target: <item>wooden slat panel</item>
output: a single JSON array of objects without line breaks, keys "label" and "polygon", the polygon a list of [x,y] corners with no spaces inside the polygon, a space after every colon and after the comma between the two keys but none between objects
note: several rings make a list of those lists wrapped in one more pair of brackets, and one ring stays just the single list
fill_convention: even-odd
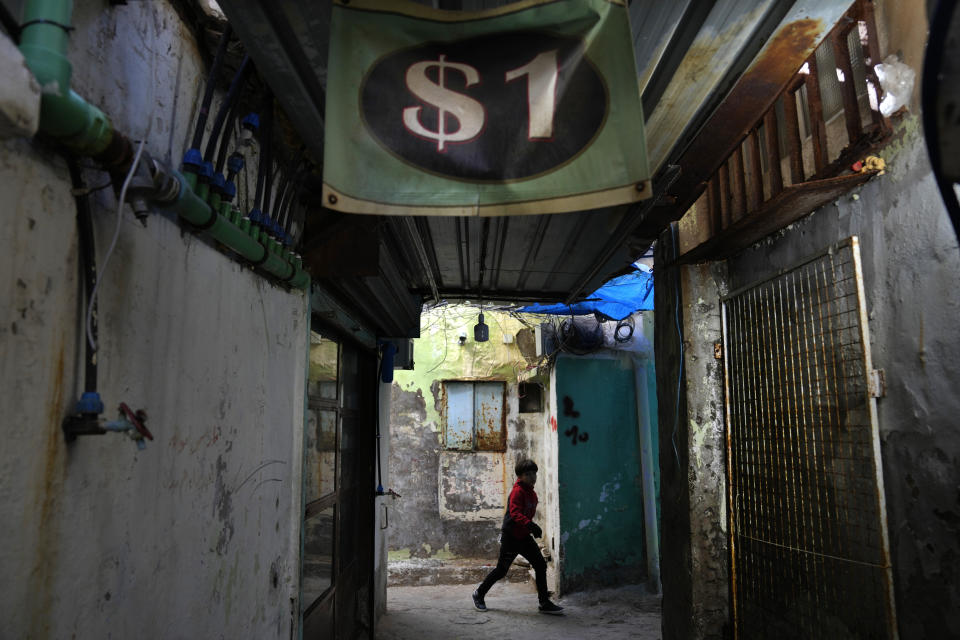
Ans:
[{"label": "wooden slat panel", "polygon": [[767,161],[768,168],[767,172],[769,185],[769,198],[773,198],[783,190],[783,181],[780,161],[781,159],[781,152],[779,142],[778,127],[775,109],[771,108],[764,116],[764,129],[767,152]]},{"label": "wooden slat panel", "polygon": [[748,175],[750,188],[748,192],[749,197],[748,204],[748,209],[752,211],[759,207],[764,199],[764,192],[761,159],[761,151],[759,133],[759,129],[753,129],[750,134],[749,138],[750,144],[750,153],[749,170]]},{"label": "wooden slat panel", "polygon": [[725,162],[718,171],[717,175],[720,191],[720,210],[721,230],[726,228],[731,224],[730,207],[730,189],[729,170],[728,163]]},{"label": "wooden slat panel", "polygon": [[812,56],[808,61],[809,73],[805,79],[813,147],[815,173],[819,174],[828,163],[828,156],[826,130],[823,113],[816,57]]},{"label": "wooden slat panel", "polygon": [[735,149],[730,161],[731,183],[731,221],[735,221],[742,217],[746,212],[747,208],[746,199],[746,190],[745,173],[743,153],[743,148],[742,144]]},{"label": "wooden slat panel", "polygon": [[862,126],[856,92],[848,42],[847,38],[849,31],[832,36],[832,44],[837,67],[844,76],[844,80],[841,84],[841,88],[848,140],[852,143],[858,139],[861,134]]},{"label": "wooden slat panel", "polygon": [[789,156],[791,179],[791,184],[797,184],[804,181],[804,174],[802,152],[802,144],[800,136],[796,97],[794,91],[787,91],[783,97],[785,120],[785,125],[787,137],[787,148]]}]

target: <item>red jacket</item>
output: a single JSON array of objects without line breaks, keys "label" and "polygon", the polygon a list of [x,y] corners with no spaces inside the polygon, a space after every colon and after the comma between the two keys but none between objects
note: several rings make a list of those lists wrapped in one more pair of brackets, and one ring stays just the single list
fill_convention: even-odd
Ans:
[{"label": "red jacket", "polygon": [[509,496],[507,511],[505,515],[502,529],[504,533],[508,533],[518,540],[529,536],[531,532],[529,526],[535,513],[538,502],[537,495],[531,486],[517,480],[514,485]]}]

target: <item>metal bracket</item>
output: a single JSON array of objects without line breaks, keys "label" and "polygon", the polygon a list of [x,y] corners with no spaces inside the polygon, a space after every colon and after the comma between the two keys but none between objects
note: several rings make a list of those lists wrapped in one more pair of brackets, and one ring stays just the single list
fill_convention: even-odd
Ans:
[{"label": "metal bracket", "polygon": [[882,398],[886,396],[886,388],[885,373],[884,369],[873,369],[868,376],[868,390],[870,397],[877,398]]},{"label": "metal bracket", "polygon": [[723,347],[721,342],[715,342],[714,345],[714,358],[717,360],[723,360]]}]

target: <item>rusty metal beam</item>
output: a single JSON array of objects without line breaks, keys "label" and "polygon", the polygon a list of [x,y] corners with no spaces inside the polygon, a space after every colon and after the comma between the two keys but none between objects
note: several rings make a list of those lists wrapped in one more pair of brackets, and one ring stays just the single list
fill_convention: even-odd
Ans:
[{"label": "rusty metal beam", "polygon": [[646,208],[644,219],[634,231],[637,236],[653,238],[671,221],[679,219],[703,192],[709,179],[749,131],[771,107],[776,99],[793,79],[796,72],[812,54],[817,46],[850,7],[850,1],[824,0],[792,7],[759,54],[729,92],[721,105],[714,110],[691,143],[670,162],[681,165],[683,172],[669,193],[677,195],[677,203],[672,206]]}]

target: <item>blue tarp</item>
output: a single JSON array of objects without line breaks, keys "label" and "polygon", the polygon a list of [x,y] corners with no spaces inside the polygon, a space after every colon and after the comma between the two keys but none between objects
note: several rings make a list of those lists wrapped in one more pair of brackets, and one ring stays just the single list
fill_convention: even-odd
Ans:
[{"label": "blue tarp", "polygon": [[637,310],[653,310],[653,275],[648,266],[640,264],[634,272],[612,279],[586,297],[586,301],[570,305],[558,304],[548,305],[534,304],[517,310],[521,312],[558,315],[585,315],[598,313],[612,320],[620,320],[626,318]]}]

